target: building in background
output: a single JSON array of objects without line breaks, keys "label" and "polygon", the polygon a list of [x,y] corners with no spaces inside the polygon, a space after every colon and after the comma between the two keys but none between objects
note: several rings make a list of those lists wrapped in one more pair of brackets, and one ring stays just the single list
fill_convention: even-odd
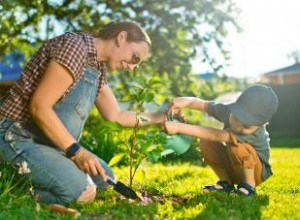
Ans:
[{"label": "building in background", "polygon": [[263,74],[263,82],[274,85],[283,85],[296,84],[300,84],[300,63],[296,63],[296,64],[283,68],[269,72]]},{"label": "building in background", "polygon": [[300,108],[300,101],[299,97],[300,91],[300,63],[296,61],[296,63],[290,66],[286,67],[266,73],[262,75],[262,83],[270,85],[274,90],[278,97],[279,101],[279,106],[277,112],[271,120],[269,126],[269,128],[273,137],[287,137],[300,138],[300,131],[299,127],[300,123],[300,114],[298,113]]},{"label": "building in background", "polygon": [[21,65],[24,60],[24,55],[15,53],[16,54],[11,54],[4,57],[0,62],[0,96],[2,96],[12,85],[20,76],[22,71],[22,67]]},{"label": "building in background", "polygon": [[210,72],[206,72],[204,73],[200,73],[196,74],[197,77],[205,81],[212,81],[212,80],[217,78],[217,75],[214,73]]}]

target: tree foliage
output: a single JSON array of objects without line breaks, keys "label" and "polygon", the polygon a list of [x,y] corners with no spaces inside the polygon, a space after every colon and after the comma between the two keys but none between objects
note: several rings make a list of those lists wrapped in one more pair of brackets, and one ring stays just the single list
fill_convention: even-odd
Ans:
[{"label": "tree foliage", "polygon": [[[148,0],[137,0],[133,1],[125,0],[33,0],[29,1],[7,0],[2,0],[0,7],[0,44],[1,56],[20,49],[28,58],[44,40],[67,31],[84,31],[95,32],[110,21],[125,20],[133,20],[141,24],[149,34],[153,42],[152,55],[150,59],[144,63],[140,73],[146,75],[156,75],[166,82],[166,90],[175,96],[180,95],[195,95],[196,88],[190,76],[191,68],[190,60],[195,57],[197,53],[217,71],[222,67],[216,62],[209,45],[214,44],[226,60],[230,56],[225,49],[223,43],[230,25],[238,29],[237,21],[238,10],[231,0],[166,0],[162,1]],[[131,74],[124,73],[117,75],[121,82],[126,82]],[[118,86],[122,88],[128,86],[124,84]]]}]

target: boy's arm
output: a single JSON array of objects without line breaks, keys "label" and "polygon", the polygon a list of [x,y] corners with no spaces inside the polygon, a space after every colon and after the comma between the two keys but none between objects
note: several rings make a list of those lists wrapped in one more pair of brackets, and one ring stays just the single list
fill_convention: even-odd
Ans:
[{"label": "boy's arm", "polygon": [[178,97],[173,99],[169,106],[169,110],[180,110],[184,108],[188,108],[201,111],[207,111],[208,105],[209,102],[195,97]]},{"label": "boy's arm", "polygon": [[164,123],[164,127],[166,132],[169,134],[178,134],[178,133],[196,137],[202,139],[213,141],[222,142],[229,142],[230,139],[229,132],[225,130],[223,130],[201,126],[192,125],[178,122],[175,122],[169,121]]}]

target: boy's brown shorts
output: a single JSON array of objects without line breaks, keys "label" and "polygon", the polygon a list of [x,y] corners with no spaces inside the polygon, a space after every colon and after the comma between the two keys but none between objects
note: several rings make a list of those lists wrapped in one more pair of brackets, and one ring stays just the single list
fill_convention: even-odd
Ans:
[{"label": "boy's brown shorts", "polygon": [[234,134],[230,132],[231,141],[225,145],[223,143],[204,140],[201,140],[200,146],[202,154],[206,163],[211,166],[216,167],[225,168],[232,181],[235,183],[239,183],[245,181],[244,174],[244,169],[246,168],[250,169],[254,168],[255,182],[258,186],[262,181],[262,165],[260,160],[255,149],[250,144],[246,143],[238,143],[236,138]]}]

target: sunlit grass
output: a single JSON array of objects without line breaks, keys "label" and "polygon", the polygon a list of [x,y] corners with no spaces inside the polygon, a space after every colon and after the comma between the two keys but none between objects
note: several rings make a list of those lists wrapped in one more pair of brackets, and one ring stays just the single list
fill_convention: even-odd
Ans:
[{"label": "sunlit grass", "polygon": [[[272,151],[272,162],[274,171],[274,175],[267,181],[257,188],[258,195],[254,198],[242,198],[216,193],[207,195],[202,193],[202,189],[204,185],[214,183],[217,179],[209,167],[202,167],[200,161],[180,162],[173,161],[169,163],[148,164],[144,164],[134,183],[134,187],[137,191],[146,190],[149,194],[159,196],[163,198],[164,202],[157,202],[144,205],[134,202],[131,203],[126,200],[120,200],[119,195],[111,189],[99,193],[95,202],[88,205],[80,205],[76,204],[74,207],[80,210],[82,214],[79,219],[196,219],[300,219],[300,168],[300,148],[274,148]],[[41,210],[37,211],[35,202],[28,197],[22,197],[21,191],[13,189],[12,191],[4,196],[1,193],[3,189],[1,185],[0,210],[6,209],[0,215],[0,219],[21,219],[24,215],[32,219],[71,219],[71,216],[62,216],[58,214],[49,213],[43,205]],[[114,168],[119,179],[126,183],[128,180],[128,167]],[[173,198],[183,198],[184,200],[177,201]]]}]

